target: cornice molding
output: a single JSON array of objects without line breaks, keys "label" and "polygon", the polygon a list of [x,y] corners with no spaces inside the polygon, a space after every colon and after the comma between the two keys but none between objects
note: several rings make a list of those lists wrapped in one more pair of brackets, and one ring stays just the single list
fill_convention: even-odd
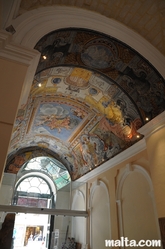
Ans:
[{"label": "cornice molding", "polygon": [[9,33],[5,31],[1,30],[0,33],[0,56],[16,62],[22,63],[26,65],[30,65],[34,58],[38,57],[39,60],[40,55],[38,51],[24,47],[21,45],[17,44],[12,41],[12,35]]},{"label": "cornice molding", "polygon": [[22,104],[26,103],[29,93],[34,76],[38,63],[40,57],[40,53],[36,50],[24,46],[19,44],[16,44],[12,39],[13,36],[8,32],[1,29],[0,34],[0,57],[18,63],[28,66],[28,68],[22,90],[22,93],[19,106]]},{"label": "cornice molding", "polygon": [[165,111],[163,112],[153,119],[147,123],[141,128],[137,131],[139,132],[145,136],[145,138],[149,137],[150,136],[159,130],[165,127]]},{"label": "cornice molding", "polygon": [[29,48],[26,47],[22,45],[17,44],[12,40],[12,36],[9,32],[2,30],[0,32],[0,57],[18,63],[28,66],[28,69],[26,74],[24,83],[23,85],[21,98],[19,106],[22,104],[26,103],[29,93],[34,76],[40,57],[40,53],[36,50]]},{"label": "cornice molding", "polygon": [[122,152],[113,158],[107,161],[99,167],[93,170],[87,174],[78,179],[77,181],[84,182],[86,182],[97,176],[102,173],[103,173],[108,170],[125,161],[134,156],[138,154],[146,149],[146,141],[145,139],[150,136],[154,133],[161,129],[165,127],[165,110],[164,112],[157,116],[157,117],[150,121],[137,131],[139,132],[139,133],[144,135],[144,138],[132,146]]},{"label": "cornice molding", "polygon": [[84,182],[86,182],[96,177],[102,173],[103,173],[108,170],[125,161],[139,153],[146,149],[146,143],[144,138],[138,142],[122,152],[114,157],[110,159],[100,166],[94,169],[90,172],[89,172],[85,175],[78,179],[77,181]]}]

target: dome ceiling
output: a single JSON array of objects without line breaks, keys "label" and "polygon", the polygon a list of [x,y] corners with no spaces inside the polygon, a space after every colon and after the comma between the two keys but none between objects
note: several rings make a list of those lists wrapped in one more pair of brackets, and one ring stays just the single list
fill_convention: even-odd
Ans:
[{"label": "dome ceiling", "polygon": [[[71,175],[72,180],[77,179],[134,144],[144,136],[138,133],[139,128],[165,110],[165,101],[164,97],[165,89],[165,82],[161,76],[152,65],[139,54],[128,46],[113,38],[100,33],[89,30],[81,29],[75,29],[69,28],[55,31],[46,35],[36,44],[35,49],[41,53],[41,56],[32,85],[30,94],[27,102],[18,112],[13,132],[10,148],[10,153],[6,170],[12,172],[8,169],[11,164],[11,159],[15,153],[20,156],[27,157],[27,148],[41,148],[46,151],[47,150],[67,167]],[[18,147],[21,152],[18,152]]]}]

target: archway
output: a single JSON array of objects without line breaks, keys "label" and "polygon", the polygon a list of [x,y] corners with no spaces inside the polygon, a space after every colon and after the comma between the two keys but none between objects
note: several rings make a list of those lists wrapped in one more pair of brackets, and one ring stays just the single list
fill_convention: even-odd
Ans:
[{"label": "archway", "polygon": [[[33,157],[25,162],[19,168],[15,167],[16,171],[12,166],[13,173],[16,173],[16,176],[14,190],[12,201],[12,205],[17,206],[29,208],[54,209],[56,205],[57,192],[62,188],[70,183],[70,176],[67,169],[57,160],[45,154],[44,156]],[[51,240],[51,235],[53,228],[52,224],[54,223],[54,216],[47,214],[33,214],[26,213],[17,213],[15,217],[14,235],[14,249],[20,248],[20,246],[23,248],[29,246],[35,246],[35,248],[48,248]],[[17,162],[19,157],[23,159],[24,157],[17,156]],[[19,160],[19,162],[23,163],[23,160]],[[9,167],[11,170],[11,163]]]}]

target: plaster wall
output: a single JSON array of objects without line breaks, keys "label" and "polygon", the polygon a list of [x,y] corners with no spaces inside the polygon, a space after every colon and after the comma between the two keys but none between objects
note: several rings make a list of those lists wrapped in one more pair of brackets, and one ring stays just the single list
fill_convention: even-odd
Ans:
[{"label": "plaster wall", "polygon": [[141,173],[133,171],[129,174],[125,180],[123,185],[121,198],[122,206],[123,227],[123,231],[124,237],[128,237],[130,239],[134,239],[138,241],[142,239],[146,240],[149,239],[158,239],[158,232],[156,228],[156,221],[154,211],[152,196],[151,190],[149,185],[145,178]]},{"label": "plaster wall", "polygon": [[110,211],[110,202],[106,185],[101,181],[99,181],[93,184],[95,185],[92,187],[90,199],[90,226],[91,224],[90,235],[91,233],[90,242],[91,248],[99,249],[100,248],[106,248],[105,245],[105,240],[107,239],[111,239],[111,232]]},{"label": "plaster wall", "polygon": [[[106,171],[90,180],[88,183],[89,194],[94,183],[98,181],[102,181],[106,184],[110,201],[110,205],[108,211],[110,215],[110,231],[109,238],[107,237],[106,239],[118,239],[122,236],[138,241],[141,239],[160,239],[160,228],[159,230],[157,211],[155,204],[155,200],[149,166],[150,165],[147,154],[147,150],[144,151],[127,160],[122,163],[117,165],[113,168]],[[102,204],[99,203],[105,203],[102,199],[103,193],[102,193],[94,199],[94,209]],[[92,221],[91,228],[96,223],[97,219],[100,221],[103,214],[106,214],[105,210],[101,209],[98,216],[97,214]],[[98,236],[95,232],[92,240],[97,241]],[[95,230],[96,229],[101,233],[103,229],[100,229],[100,226],[96,226]],[[93,197],[89,196],[89,200]]]},{"label": "plaster wall", "polygon": [[[81,244],[85,244],[86,242],[86,218],[82,217],[72,217],[72,224],[71,237],[75,238],[75,241]],[[85,210],[85,201],[83,197],[82,192],[78,191],[77,192],[74,197],[74,206],[73,204],[72,209],[77,210]]]},{"label": "plaster wall", "polygon": [[154,133],[150,135],[147,139],[147,149],[150,163],[150,167],[151,175],[154,187],[155,196],[156,198],[156,202],[158,213],[159,218],[161,217],[165,217],[164,203],[165,203],[165,154],[165,127],[158,127],[161,129],[159,129]]},{"label": "plaster wall", "polygon": [[23,83],[27,68],[27,66],[23,64],[17,63],[15,61],[7,60],[9,59],[0,58],[0,70],[1,80],[0,103],[0,138],[1,136],[0,145],[1,150],[0,165],[0,175],[1,177],[0,181],[2,180],[2,176],[4,169],[6,158],[7,153],[14,121],[17,110],[17,109],[22,88]]},{"label": "plaster wall", "polygon": [[[55,216],[54,223],[54,232],[55,230],[55,229],[59,229],[59,239],[58,243],[60,247],[65,241],[66,237],[66,235],[70,236],[71,217],[65,216]],[[68,191],[57,191],[57,195],[55,207],[58,209],[69,209],[70,203],[70,192]],[[68,235],[67,232],[67,228],[68,230]]]}]

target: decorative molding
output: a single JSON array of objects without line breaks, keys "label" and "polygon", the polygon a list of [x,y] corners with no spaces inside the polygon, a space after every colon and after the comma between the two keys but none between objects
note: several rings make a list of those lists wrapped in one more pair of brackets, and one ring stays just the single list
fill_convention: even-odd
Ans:
[{"label": "decorative molding", "polygon": [[84,205],[84,211],[86,206],[85,201],[85,196],[83,192],[78,189],[76,189],[75,194],[73,197],[72,205],[72,209],[76,208],[75,207],[75,204],[77,197],[81,197],[82,201],[83,199]]},{"label": "decorative molding", "polygon": [[116,198],[117,200],[121,200],[121,193],[124,182],[128,175],[134,171],[135,172],[139,172],[144,176],[148,183],[150,188],[150,190],[153,194],[153,187],[151,179],[149,174],[144,168],[140,166],[135,164],[131,164],[131,171],[130,168],[130,164],[127,164],[123,173],[119,180],[119,181],[116,192]]},{"label": "decorative molding", "polygon": [[149,137],[150,136],[159,130],[165,127],[165,111],[163,112],[153,119],[147,123],[142,127],[138,130],[139,132],[145,136],[145,138]]},{"label": "decorative molding", "polygon": [[16,32],[13,26],[11,25],[9,26],[5,29],[6,31],[12,33],[10,34],[14,34]]},{"label": "decorative molding", "polygon": [[128,163],[126,166],[128,173],[131,173],[134,169],[134,168],[132,164],[133,163]]},{"label": "decorative molding", "polygon": [[4,28],[6,28],[11,25],[13,19],[15,19],[18,13],[21,2],[21,0],[12,0],[12,7],[9,12],[5,22],[4,23]]},{"label": "decorative molding", "polygon": [[100,184],[100,180],[96,179],[92,184],[92,188],[95,187],[99,186]]},{"label": "decorative molding", "polygon": [[37,56],[39,60],[40,54],[38,51],[24,47],[13,42],[12,41],[12,35],[6,31],[1,30],[0,33],[0,55],[1,57],[21,63],[25,64],[26,65],[31,65],[32,60]]},{"label": "decorative molding", "polygon": [[[116,200],[117,206],[118,217],[119,227],[119,233],[120,237],[123,237],[124,236],[123,225],[122,209],[121,204],[122,206],[121,201],[122,200]],[[124,248],[122,245],[121,248]]]},{"label": "decorative molding", "polygon": [[[116,201],[118,205],[119,224],[120,234],[120,236],[124,236],[123,227],[122,207],[122,190],[124,182],[128,175],[131,174],[132,171],[128,170],[128,165],[126,165],[125,170],[121,176],[119,180],[119,181],[116,192]],[[157,229],[157,231],[160,237],[160,233],[158,224],[158,220],[157,218],[158,216],[156,208],[155,199],[154,195],[153,186],[151,178],[149,174],[143,167],[139,165],[133,164],[131,166],[134,172],[138,172],[142,174],[145,178],[149,186],[150,191],[148,193],[152,200],[153,207],[154,213],[155,222]]]},{"label": "decorative molding", "polygon": [[130,147],[124,151],[119,154],[121,155],[117,155],[112,158],[100,166],[102,167],[98,167],[94,169],[87,174],[83,176],[79,179],[77,179],[77,181],[84,182],[86,182],[91,179],[98,176],[102,173],[103,173],[108,170],[123,162],[139,153],[144,150],[146,149],[146,143],[144,138],[138,142]]},{"label": "decorative molding", "polygon": [[118,155],[105,162],[101,167],[96,168],[90,172],[86,175],[85,175],[76,181],[79,181],[86,182],[91,179],[98,176],[99,174],[103,173],[108,170],[123,162],[141,152],[145,150],[146,148],[146,142],[145,138],[146,138],[160,129],[164,127],[165,127],[165,112],[162,113],[152,120],[144,125],[143,127],[138,130],[138,132],[144,135],[144,138],[129,148],[119,154],[121,155],[119,157]]},{"label": "decorative molding", "polygon": [[95,190],[99,187],[103,187],[105,190],[108,197],[108,203],[110,203],[109,194],[108,188],[107,187],[105,183],[101,180],[98,180],[94,181],[90,190],[90,194],[89,205],[88,204],[89,208],[92,208],[91,204],[92,200]]},{"label": "decorative molding", "polygon": [[27,65],[28,67],[27,73],[26,73],[24,82],[20,101],[19,106],[20,108],[20,105],[26,103],[27,99],[28,98],[31,86],[35,73],[38,63],[40,57],[40,53],[37,51],[33,49],[17,44],[12,41],[12,36],[9,32],[1,30],[0,33],[0,57],[13,61],[18,63]]},{"label": "decorative molding", "polygon": [[[17,188],[22,181],[27,178],[35,175],[36,177],[40,177],[44,179],[49,185],[51,189],[52,193],[53,191],[54,196],[56,196],[57,192],[56,186],[50,177],[46,174],[42,172],[37,172],[31,171],[33,172],[24,172],[24,173],[20,175],[18,172],[17,177],[16,179],[14,188],[17,189]],[[11,173],[4,173],[7,174],[11,175]]]},{"label": "decorative molding", "polygon": [[[107,199],[107,201],[109,212],[109,217],[106,218],[109,219],[109,230],[110,234],[109,235],[109,240],[111,237],[111,225],[110,208],[110,201],[109,192],[107,187],[105,183],[101,180],[97,179],[92,185],[91,189],[90,190],[89,206],[90,214],[90,224],[92,224],[92,207],[93,209],[92,205],[93,197],[96,190],[97,192],[97,189],[102,187],[105,191]],[[90,226],[90,233],[91,249],[92,247],[92,226]]]},{"label": "decorative molding", "polygon": [[[13,41],[20,44],[33,48],[40,38],[44,36],[47,33],[58,29],[72,27],[85,28],[90,29],[104,33],[118,39],[127,44],[141,54],[150,62],[152,62],[153,66],[165,77],[165,69],[164,71],[165,58],[157,49],[141,36],[121,23],[97,13],[91,11],[73,7],[55,6],[50,6],[48,7],[40,8],[26,12],[11,22],[16,32],[13,36]],[[54,21],[54,17],[56,17],[56,21]]]}]

